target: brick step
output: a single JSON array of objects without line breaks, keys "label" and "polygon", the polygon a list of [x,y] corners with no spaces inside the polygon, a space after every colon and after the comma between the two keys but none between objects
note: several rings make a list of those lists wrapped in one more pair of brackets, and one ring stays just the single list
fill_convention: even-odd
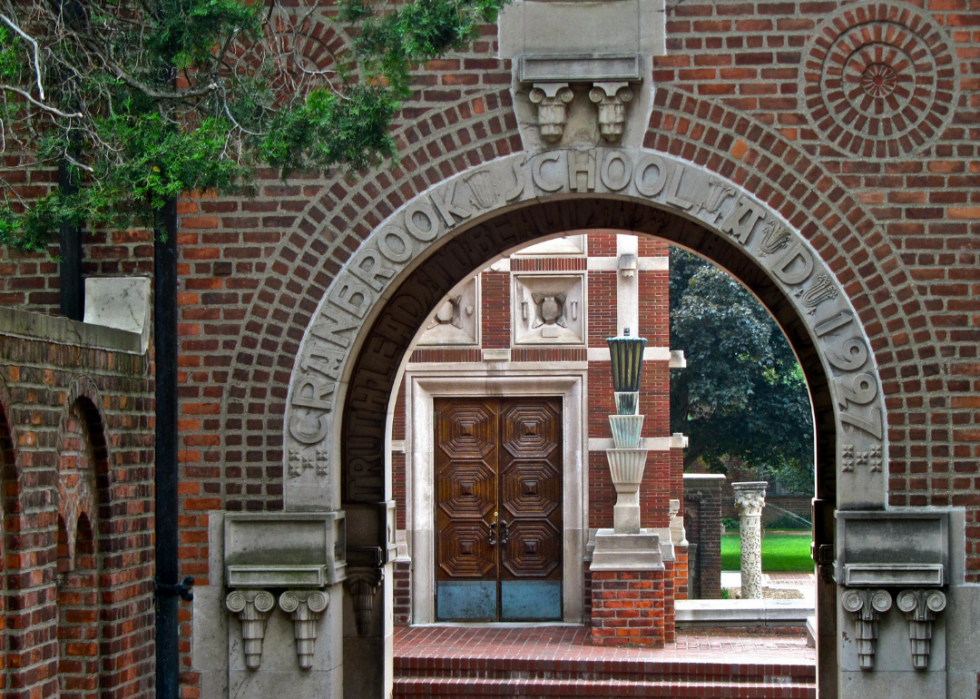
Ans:
[{"label": "brick step", "polygon": [[442,699],[464,699],[474,696],[531,699],[546,697],[557,699],[580,699],[614,697],[650,697],[663,699],[816,699],[816,686],[809,683],[787,682],[727,682],[649,681],[541,679],[512,679],[508,680],[469,678],[396,678],[394,682],[394,697],[438,697]]},{"label": "brick step", "polygon": [[767,664],[763,663],[727,663],[623,660],[607,659],[506,658],[416,657],[396,657],[394,661],[395,677],[401,679],[463,679],[500,680],[596,681],[724,683],[734,686],[749,683],[764,685],[791,683],[811,684],[816,682],[816,667],[808,663]]}]

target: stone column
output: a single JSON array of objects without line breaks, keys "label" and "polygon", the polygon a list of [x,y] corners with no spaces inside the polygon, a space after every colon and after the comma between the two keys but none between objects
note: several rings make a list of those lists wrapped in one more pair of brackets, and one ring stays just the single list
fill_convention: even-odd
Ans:
[{"label": "stone column", "polygon": [[744,482],[732,484],[735,494],[735,502],[740,514],[741,552],[741,581],[742,599],[758,599],[762,597],[762,556],[761,533],[761,516],[765,501],[767,482]]}]

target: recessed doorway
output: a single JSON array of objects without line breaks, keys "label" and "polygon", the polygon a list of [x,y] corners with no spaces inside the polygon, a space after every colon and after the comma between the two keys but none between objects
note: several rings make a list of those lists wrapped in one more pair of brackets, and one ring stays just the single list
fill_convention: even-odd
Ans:
[{"label": "recessed doorway", "polygon": [[561,399],[552,397],[522,397],[518,398],[443,398],[435,400],[435,437],[436,617],[438,621],[541,621],[562,619],[563,533],[562,520],[562,428]]}]

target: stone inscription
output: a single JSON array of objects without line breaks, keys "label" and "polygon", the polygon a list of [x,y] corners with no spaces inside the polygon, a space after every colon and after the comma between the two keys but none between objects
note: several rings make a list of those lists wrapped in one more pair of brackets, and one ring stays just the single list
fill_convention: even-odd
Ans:
[{"label": "stone inscription", "polygon": [[[821,355],[834,393],[841,438],[853,446],[855,454],[876,453],[875,464],[884,462],[883,398],[872,355],[860,324],[835,278],[809,244],[761,201],[703,169],[665,154],[640,149],[597,148],[586,150],[551,150],[533,155],[521,154],[497,160],[434,187],[393,214],[362,245],[330,286],[309,328],[296,361],[286,415],[286,506],[309,509],[339,456],[337,416],[342,383],[351,369],[356,336],[366,336],[372,310],[382,307],[414,262],[430,256],[429,247],[475,220],[524,202],[581,194],[639,200],[695,220],[741,246],[781,288],[806,322]],[[415,294],[398,294],[399,314],[385,314],[387,327],[376,333],[356,353],[362,375],[348,398],[359,415],[346,417],[346,499],[356,501],[384,500],[384,444],[373,430],[359,430],[358,419],[375,423],[386,414],[392,378],[402,354],[436,308],[446,279],[456,279],[521,241],[507,223],[496,225],[492,219],[467,236],[467,246],[444,246],[423,268],[433,283],[420,285]],[[864,505],[884,504],[884,476],[880,467],[863,471],[844,468],[849,460],[839,455],[838,472],[855,483],[842,482],[842,493],[863,491]],[[530,209],[530,219],[546,213]]]}]

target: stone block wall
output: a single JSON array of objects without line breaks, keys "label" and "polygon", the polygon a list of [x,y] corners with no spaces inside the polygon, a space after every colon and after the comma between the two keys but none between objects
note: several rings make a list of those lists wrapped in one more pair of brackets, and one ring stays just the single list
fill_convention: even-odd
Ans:
[{"label": "stone block wall", "polygon": [[[0,657],[0,693],[11,699],[40,699],[59,696],[150,697],[153,693],[153,424],[150,361],[140,350],[138,335],[101,329],[64,319],[0,309],[0,477],[3,483],[0,582],[4,642]],[[183,545],[195,548],[197,544],[185,535]]]},{"label": "stone block wall", "polygon": [[721,522],[724,476],[711,474],[684,474],[684,521],[689,548],[688,553],[688,583],[687,594],[689,599],[717,599],[721,597]]}]

